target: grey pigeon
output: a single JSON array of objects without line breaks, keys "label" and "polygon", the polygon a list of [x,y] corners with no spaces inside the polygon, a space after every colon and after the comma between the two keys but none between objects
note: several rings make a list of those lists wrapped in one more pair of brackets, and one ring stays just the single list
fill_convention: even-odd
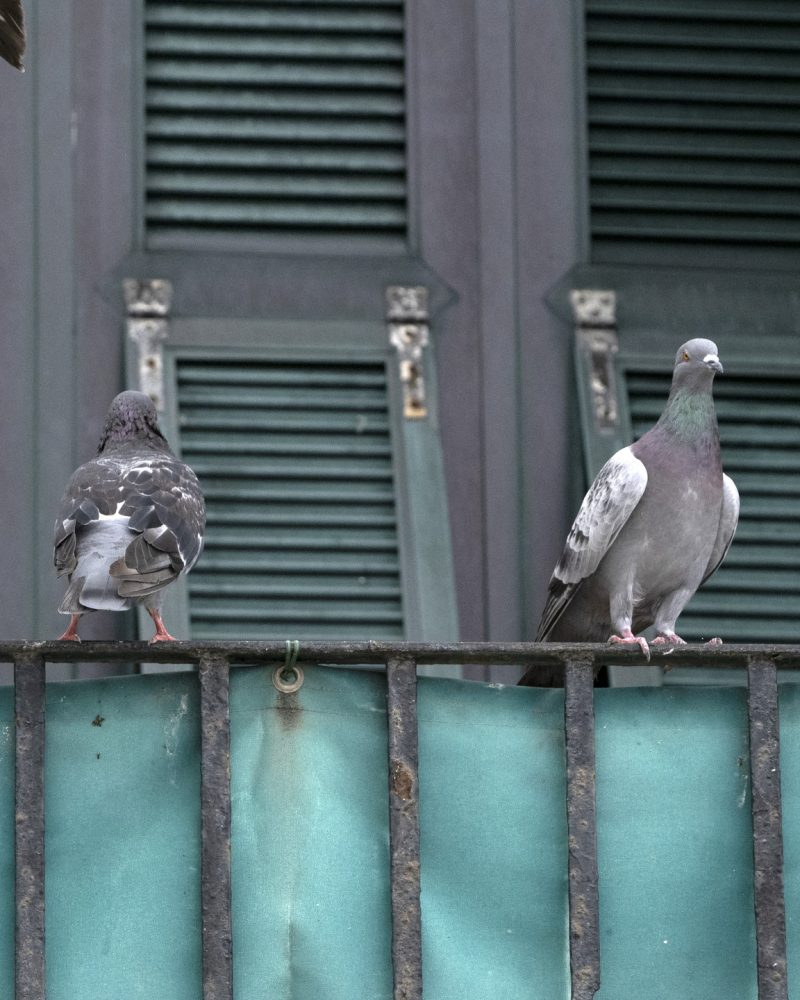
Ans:
[{"label": "grey pigeon", "polygon": [[0,57],[19,70],[23,70],[22,59],[25,49],[25,38],[23,12],[20,0],[0,0]]},{"label": "grey pigeon", "polygon": [[58,612],[73,616],[61,639],[78,641],[77,626],[81,615],[91,609],[120,611],[143,604],[153,620],[156,632],[149,642],[172,640],[162,621],[160,611],[164,588],[191,569],[202,551],[206,507],[195,473],[173,455],[159,428],[156,408],[147,395],[129,390],[115,397],[110,407],[96,458],[80,466],[68,481],[56,521],[54,559],[59,576],[67,574],[70,583]]},{"label": "grey pigeon", "polygon": [[[649,657],[648,643],[638,632],[655,624],[655,644],[684,644],[675,631],[676,620],[697,589],[719,567],[732,541],[739,515],[739,494],[733,482],[722,470],[718,429],[712,394],[713,376],[723,371],[714,342],[693,338],[677,351],[669,399],[659,421],[635,443],[618,451],[603,466],[582,503],[552,577],[536,641],[636,643]],[[536,668],[531,668],[520,683],[535,683]]]}]

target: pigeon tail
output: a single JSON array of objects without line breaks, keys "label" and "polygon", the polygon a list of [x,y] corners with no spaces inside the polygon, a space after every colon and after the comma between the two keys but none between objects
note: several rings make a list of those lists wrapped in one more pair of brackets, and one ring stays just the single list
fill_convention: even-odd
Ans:
[{"label": "pigeon tail", "polygon": [[132,607],[131,601],[118,594],[118,581],[109,575],[109,565],[117,558],[121,557],[131,539],[131,532],[127,526],[128,519],[123,517],[113,517],[94,522],[84,528],[78,539],[76,554],[77,564],[70,585],[60,608],[61,613],[76,613],[87,609],[120,611]]}]

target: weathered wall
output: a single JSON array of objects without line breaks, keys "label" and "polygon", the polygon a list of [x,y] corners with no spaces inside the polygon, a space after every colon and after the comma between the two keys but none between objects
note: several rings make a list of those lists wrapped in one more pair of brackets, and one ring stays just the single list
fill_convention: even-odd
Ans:
[{"label": "weathered wall", "polygon": [[[466,639],[530,639],[569,515],[570,332],[545,305],[546,292],[580,257],[575,11],[571,4],[517,4],[510,0],[442,0],[434,5],[409,0],[409,85],[413,160],[410,169],[419,256],[455,294],[433,320],[462,637]],[[52,635],[63,623],[54,610],[62,590],[49,567],[53,510],[67,473],[93,452],[108,402],[123,380],[122,305],[117,268],[136,244],[139,122],[133,112],[140,83],[134,6],[121,0],[64,0],[44,6],[28,0],[29,52],[24,76],[0,65],[0,127],[10,140],[0,162],[0,184],[5,236],[0,253],[0,295],[4,304],[0,365],[0,511],[2,519],[0,634],[17,638]],[[124,633],[133,623],[119,617],[87,623],[85,635]]]}]

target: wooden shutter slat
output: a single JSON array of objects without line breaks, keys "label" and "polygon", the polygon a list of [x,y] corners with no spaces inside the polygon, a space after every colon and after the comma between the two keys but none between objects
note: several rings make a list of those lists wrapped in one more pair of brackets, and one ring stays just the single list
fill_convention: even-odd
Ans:
[{"label": "wooden shutter slat", "polygon": [[[401,637],[404,626],[398,532],[386,379],[382,362],[350,364],[320,361],[183,361],[176,362],[177,399],[182,455],[197,471],[206,493],[208,510],[206,552],[188,581],[192,635],[199,638],[244,637],[296,634],[320,638]],[[288,397],[293,404],[287,413],[283,405]]]},{"label": "wooden shutter slat", "polygon": [[403,238],[407,227],[404,32],[404,0],[391,0],[368,6],[343,0],[309,5],[257,0],[227,4],[145,0],[146,85],[145,90],[145,223],[150,245],[185,245],[222,238],[233,247],[238,234],[248,247],[254,237],[278,235]]},{"label": "wooden shutter slat", "polygon": [[793,167],[800,155],[800,20],[795,9],[780,0],[767,0],[748,11],[744,4],[679,3],[666,6],[654,0],[633,3],[586,0],[588,135],[592,256],[597,263],[681,264],[689,247],[696,263],[726,264],[755,246],[766,253],[747,256],[747,266],[795,268],[800,262],[800,210],[797,172]]}]

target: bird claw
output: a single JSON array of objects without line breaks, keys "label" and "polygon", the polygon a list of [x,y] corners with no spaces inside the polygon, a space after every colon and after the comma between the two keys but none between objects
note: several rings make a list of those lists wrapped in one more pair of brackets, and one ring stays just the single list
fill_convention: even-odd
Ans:
[{"label": "bird claw", "polygon": [[162,633],[157,633],[152,636],[148,642],[149,646],[150,645],[160,642],[172,642],[177,641],[175,638],[165,631]]},{"label": "bird claw", "polygon": [[714,637],[704,643],[704,647],[712,647],[719,646],[723,644],[723,640],[719,637]]},{"label": "bird claw", "polygon": [[647,641],[643,636],[636,636],[627,628],[620,637],[614,633],[609,637],[608,644],[638,645],[641,651],[648,661],[650,660],[650,652]]},{"label": "bird claw", "polygon": [[673,631],[666,631],[658,634],[652,641],[652,645],[669,645],[674,646],[687,644],[685,640],[684,640]]}]

